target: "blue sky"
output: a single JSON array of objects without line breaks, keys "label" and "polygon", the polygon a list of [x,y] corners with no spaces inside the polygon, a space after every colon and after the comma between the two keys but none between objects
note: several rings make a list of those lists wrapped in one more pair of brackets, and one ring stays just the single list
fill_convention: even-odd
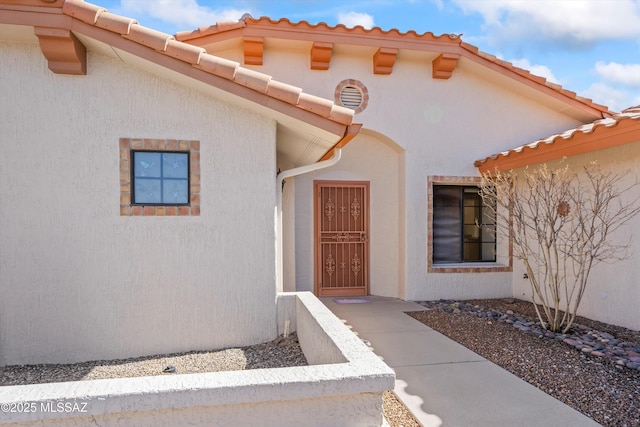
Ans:
[{"label": "blue sky", "polygon": [[380,27],[386,30],[394,28],[404,31],[462,34],[463,40],[516,65],[531,71],[595,101],[606,105],[615,111],[640,103],[640,0],[352,0],[88,0],[113,12],[136,18],[141,24],[170,33],[210,25],[222,20],[237,20],[246,12],[255,17],[287,18],[293,21],[325,22],[332,26],[341,23],[349,26]]}]

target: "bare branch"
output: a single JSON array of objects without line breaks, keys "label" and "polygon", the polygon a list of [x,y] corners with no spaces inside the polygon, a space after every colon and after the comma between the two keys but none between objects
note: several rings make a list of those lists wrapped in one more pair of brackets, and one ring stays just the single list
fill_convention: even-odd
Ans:
[{"label": "bare branch", "polygon": [[536,308],[541,324],[553,330],[568,330],[575,318],[575,314],[584,294],[592,268],[601,262],[613,262],[623,260],[630,256],[630,241],[610,238],[640,212],[640,195],[631,198],[631,194],[639,194],[637,177],[632,184],[626,184],[629,172],[603,171],[597,163],[591,163],[575,171],[567,165],[551,170],[546,164],[533,169],[526,168],[518,173],[511,171],[483,175],[480,194],[487,209],[487,223],[494,220],[496,233],[513,242],[514,257],[524,262],[530,282],[533,302],[541,302],[543,314]]}]

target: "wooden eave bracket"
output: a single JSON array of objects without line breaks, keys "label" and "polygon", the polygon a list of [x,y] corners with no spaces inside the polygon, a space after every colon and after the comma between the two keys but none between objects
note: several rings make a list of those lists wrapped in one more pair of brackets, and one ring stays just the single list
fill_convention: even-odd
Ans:
[{"label": "wooden eave bracket", "polygon": [[394,48],[385,48],[381,47],[374,55],[373,60],[373,70],[374,74],[378,74],[387,75],[391,74],[398,54],[398,49]]},{"label": "wooden eave bracket", "polygon": [[453,71],[457,65],[460,55],[451,53],[442,53],[432,61],[432,77],[435,79],[448,79],[452,76]]},{"label": "wooden eave bracket", "polygon": [[313,70],[328,70],[330,65],[333,47],[333,43],[319,42],[314,42],[311,49],[310,56],[310,68]]},{"label": "wooden eave bracket", "polygon": [[86,75],[86,47],[68,30],[59,28],[39,27],[34,27],[35,35],[38,37],[41,50],[48,62],[48,68],[53,72],[57,74],[82,75]]},{"label": "wooden eave bracket", "polygon": [[260,37],[247,37],[249,36],[243,38],[244,48],[244,63],[247,65],[263,65],[264,38]]}]

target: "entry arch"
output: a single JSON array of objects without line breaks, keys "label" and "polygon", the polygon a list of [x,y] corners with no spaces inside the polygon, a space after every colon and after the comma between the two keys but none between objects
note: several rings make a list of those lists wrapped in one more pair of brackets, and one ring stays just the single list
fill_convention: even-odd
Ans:
[{"label": "entry arch", "polygon": [[295,277],[295,284],[291,284],[288,289],[302,291],[314,291],[316,282],[316,247],[314,237],[314,181],[322,180],[331,181],[368,181],[370,190],[370,217],[368,238],[369,250],[369,294],[383,296],[401,298],[405,297],[405,214],[405,150],[391,138],[377,131],[363,128],[358,135],[343,149],[341,161],[330,168],[296,177],[295,184],[295,242],[291,252],[295,259],[295,272],[290,272],[289,277]]}]

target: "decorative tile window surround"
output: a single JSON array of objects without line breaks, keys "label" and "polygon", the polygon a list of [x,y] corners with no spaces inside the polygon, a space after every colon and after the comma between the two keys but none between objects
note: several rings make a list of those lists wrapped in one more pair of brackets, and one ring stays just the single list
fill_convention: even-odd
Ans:
[{"label": "decorative tile window surround", "polygon": [[180,206],[190,206],[189,193],[189,152],[171,151],[131,150],[130,161],[132,180],[131,196],[133,205]]},{"label": "decorative tile window surround", "polygon": [[[119,142],[120,174],[120,216],[200,216],[200,141],[165,139],[145,139],[121,138]],[[188,205],[175,205],[149,206],[131,203],[132,184],[131,179],[131,151],[152,151],[189,152],[189,183],[190,199]]]},{"label": "decorative tile window surround", "polygon": [[508,265],[504,265],[499,263],[466,263],[444,264],[433,264],[433,184],[440,184],[463,185],[480,185],[481,177],[438,176],[429,176],[427,182],[427,231],[428,235],[427,248],[427,272],[432,273],[472,273],[495,272],[511,272],[513,268],[512,263],[512,242],[509,238],[508,249]]}]

